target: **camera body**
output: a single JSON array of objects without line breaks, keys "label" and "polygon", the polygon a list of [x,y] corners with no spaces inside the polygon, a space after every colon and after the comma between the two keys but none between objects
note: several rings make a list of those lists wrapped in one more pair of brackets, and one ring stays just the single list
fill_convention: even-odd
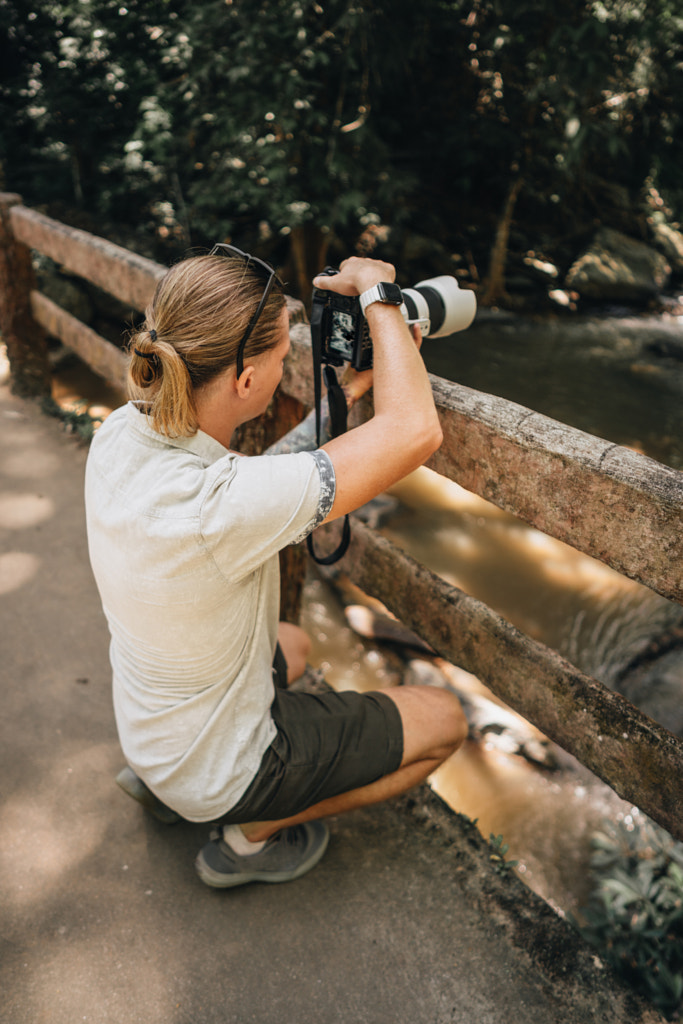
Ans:
[{"label": "camera body", "polygon": [[[365,370],[372,366],[372,342],[367,322],[362,312],[358,296],[342,296],[335,292],[313,289],[311,318],[312,330],[319,331],[321,362],[325,365],[340,366],[347,362],[356,370]],[[454,277],[445,275],[420,282],[412,288],[402,290],[401,312],[409,325],[417,324],[423,337],[444,337],[470,327],[476,312],[476,298],[474,292],[460,289]],[[328,266],[322,273],[330,276],[339,272]]]}]

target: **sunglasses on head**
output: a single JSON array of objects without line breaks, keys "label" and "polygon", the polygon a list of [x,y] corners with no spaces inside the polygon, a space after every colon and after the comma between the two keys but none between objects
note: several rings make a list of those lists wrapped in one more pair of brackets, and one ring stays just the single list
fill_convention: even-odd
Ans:
[{"label": "sunglasses on head", "polygon": [[209,255],[219,255],[228,258],[240,258],[246,261],[247,265],[252,264],[259,272],[263,272],[266,276],[266,285],[262,296],[254,314],[250,321],[238,347],[236,359],[236,370],[238,380],[244,371],[243,357],[246,343],[259,319],[272,288],[274,281],[283,287],[274,270],[268,263],[231,245],[223,243],[216,243]]}]

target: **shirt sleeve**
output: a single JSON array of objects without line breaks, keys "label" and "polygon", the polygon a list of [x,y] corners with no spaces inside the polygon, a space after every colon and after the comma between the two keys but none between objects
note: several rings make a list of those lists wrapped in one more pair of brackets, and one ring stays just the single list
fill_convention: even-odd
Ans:
[{"label": "shirt sleeve", "polygon": [[329,456],[322,450],[294,454],[248,457],[233,456],[225,460],[212,480],[202,501],[200,517],[200,532],[202,541],[221,573],[230,580],[238,581],[286,546],[300,541],[326,518],[333,504],[335,489],[334,469]]}]

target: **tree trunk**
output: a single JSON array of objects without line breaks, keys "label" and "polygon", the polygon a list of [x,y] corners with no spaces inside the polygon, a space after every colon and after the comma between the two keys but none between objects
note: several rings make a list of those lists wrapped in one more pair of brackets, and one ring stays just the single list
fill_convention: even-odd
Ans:
[{"label": "tree trunk", "polygon": [[36,287],[29,249],[14,238],[10,218],[11,207],[21,204],[21,196],[14,194],[0,193],[0,330],[7,349],[11,375],[11,391],[21,397],[48,397],[51,393],[51,377],[46,334],[34,319],[31,310],[30,294]]},{"label": "tree trunk", "polygon": [[510,232],[515,206],[524,181],[520,175],[511,182],[503,212],[499,221],[491,254],[488,274],[480,298],[481,303],[488,306],[507,298],[505,283],[505,270]]}]

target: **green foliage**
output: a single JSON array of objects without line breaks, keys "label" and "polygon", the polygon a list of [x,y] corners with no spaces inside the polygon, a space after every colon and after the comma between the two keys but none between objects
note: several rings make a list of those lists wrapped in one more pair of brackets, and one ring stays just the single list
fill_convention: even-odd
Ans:
[{"label": "green foliage", "polygon": [[523,179],[515,218],[526,233],[560,237],[602,221],[618,227],[625,212],[637,226],[644,186],[657,188],[678,218],[683,218],[683,20],[677,0],[587,0],[558,7],[549,0],[427,0],[418,5],[399,0],[34,0],[28,13],[20,0],[0,0],[0,116],[3,122],[0,153],[5,188],[19,190],[31,204],[60,200],[101,218],[140,226],[181,250],[232,235],[283,260],[291,240],[312,228],[341,239],[347,251],[365,228],[380,221],[434,238],[450,251],[476,248],[474,263],[487,253],[512,181]]},{"label": "green foliage", "polygon": [[89,444],[93,437],[96,427],[101,421],[92,417],[85,408],[81,411],[63,408],[51,398],[46,398],[41,403],[41,408],[44,413],[61,421],[67,433],[73,435],[82,443]]},{"label": "green foliage", "polygon": [[490,855],[490,859],[496,871],[502,875],[514,869],[520,863],[516,860],[505,860],[509,849],[509,844],[504,843],[502,834],[495,837],[491,832],[489,839],[489,844],[493,851]]},{"label": "green foliage", "polygon": [[364,198],[371,194],[376,202],[395,187],[385,172],[390,160],[386,148],[365,123],[370,101],[369,36],[373,22],[364,9],[339,0],[321,7],[317,3],[262,0],[250,3],[186,5],[182,19],[186,51],[173,44],[163,58],[177,70],[157,95],[158,107],[170,115],[166,132],[145,121],[138,127],[142,151],[156,165],[169,167],[170,150],[192,213],[192,223],[206,237],[224,234],[243,222],[266,221],[268,231],[285,231],[307,221],[341,228],[350,220],[357,224],[364,214]]},{"label": "green foliage", "polygon": [[585,922],[581,927],[584,936],[600,950],[607,960],[664,1012],[671,1014],[681,1007],[683,999],[683,844],[675,842],[666,832],[651,823],[637,824],[628,818],[618,824],[606,823],[604,830],[594,836],[591,865],[595,886],[589,905],[583,912]]},{"label": "green foliage", "polygon": [[106,193],[107,162],[120,152],[130,134],[142,93],[153,86],[153,78],[144,62],[144,38],[140,32],[140,15],[149,16],[163,4],[134,1],[126,8],[109,0],[75,0],[68,2],[38,2],[27,15],[24,5],[5,0],[0,0],[0,58],[4,70],[0,93],[0,110],[5,128],[0,146],[0,158],[12,177],[32,184],[44,200],[63,197],[98,210]]},{"label": "green foliage", "polygon": [[681,41],[683,19],[673,14],[673,0],[594,0],[585,4],[565,5],[559,18],[555,7],[544,0],[530,0],[514,6],[504,1],[475,0],[471,49],[473,69],[481,84],[476,107],[487,157],[497,163],[505,178],[510,167],[517,167],[526,178],[526,199],[533,195],[556,221],[566,220],[566,204],[571,203],[573,217],[605,217],[606,186],[624,185],[636,204],[645,179],[654,172],[655,185],[681,190],[680,142],[670,127],[681,122],[680,88],[683,65],[673,40]]},{"label": "green foliage", "polygon": [[[426,0],[417,19],[413,6],[383,2],[355,4],[345,0],[331,0],[323,5],[309,0],[257,0],[235,3],[186,4],[179,16],[183,45],[170,38],[161,61],[174,70],[156,92],[152,111],[167,118],[161,129],[145,115],[135,131],[140,157],[167,174],[169,195],[181,191],[195,237],[202,239],[251,230],[268,239],[286,235],[300,225],[311,224],[353,240],[365,225],[385,219],[396,225],[409,221],[415,209],[424,218],[430,190],[435,209],[430,221],[438,231],[444,214],[438,203],[449,199],[468,158],[467,108],[462,107],[456,86],[464,78],[461,60],[452,58],[465,48],[458,5]],[[438,159],[448,148],[448,175]],[[168,177],[172,167],[178,187]]]}]

